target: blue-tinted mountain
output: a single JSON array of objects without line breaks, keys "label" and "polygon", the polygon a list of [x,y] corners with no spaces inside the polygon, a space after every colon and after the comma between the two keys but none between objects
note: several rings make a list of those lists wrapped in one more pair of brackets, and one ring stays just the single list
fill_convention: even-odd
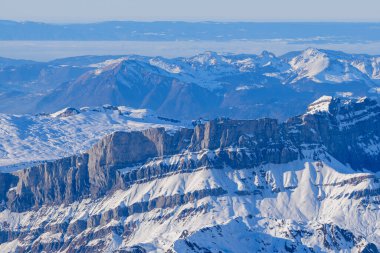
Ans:
[{"label": "blue-tinted mountain", "polygon": [[340,52],[321,50],[311,48],[301,52],[295,52],[278,57],[266,51],[259,55],[235,55],[207,52],[193,57],[168,59],[160,57],[129,56],[114,58],[86,66],[93,68],[74,80],[63,83],[41,99],[34,110],[50,112],[66,107],[97,106],[104,104],[125,105],[137,108],[148,108],[168,117],[191,119],[201,117],[211,118],[221,116],[237,118],[272,117],[284,119],[305,110],[308,104],[322,95],[353,97],[363,96],[378,97],[380,74],[380,58],[376,56],[347,54]]}]

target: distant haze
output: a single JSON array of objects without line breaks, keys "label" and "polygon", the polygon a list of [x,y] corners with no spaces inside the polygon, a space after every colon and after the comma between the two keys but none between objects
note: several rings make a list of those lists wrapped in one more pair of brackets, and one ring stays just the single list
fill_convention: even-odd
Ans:
[{"label": "distant haze", "polygon": [[0,57],[4,57],[18,59],[24,59],[40,61],[46,61],[61,58],[84,55],[123,55],[134,54],[150,56],[162,56],[171,58],[181,56],[190,56],[207,51],[211,51],[229,53],[244,53],[259,54],[265,50],[271,51],[277,55],[281,55],[290,51],[304,50],[309,47],[315,47],[323,49],[327,49],[338,50],[350,53],[363,53],[375,55],[380,55],[380,42],[341,44],[337,43],[317,44],[307,43],[309,44],[291,43],[284,41],[229,41],[225,42],[205,41],[169,41],[165,42],[155,41],[0,41]]},{"label": "distant haze", "polygon": [[327,49],[340,50],[351,53],[380,54],[380,23],[297,22],[230,22],[226,23],[216,22],[110,22],[84,24],[56,25],[43,23],[0,21],[0,57],[37,60],[45,61],[65,57],[83,55],[119,55],[134,54],[171,57],[182,56],[189,56],[206,51],[211,51],[233,53],[261,53],[264,49],[279,55],[291,51],[302,50],[308,47]]}]

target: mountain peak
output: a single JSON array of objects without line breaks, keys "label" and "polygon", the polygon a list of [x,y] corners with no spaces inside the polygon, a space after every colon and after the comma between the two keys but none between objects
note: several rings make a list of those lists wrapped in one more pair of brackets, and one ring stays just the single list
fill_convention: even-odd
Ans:
[{"label": "mountain peak", "polygon": [[105,61],[93,64],[90,64],[89,67],[96,68],[94,71],[95,76],[96,75],[99,75],[105,71],[113,69],[118,66],[124,61],[128,60],[130,58],[126,57],[122,57],[120,58],[107,60]]},{"label": "mountain peak", "polygon": [[322,50],[317,48],[310,47],[308,48],[303,51],[302,52],[303,55],[306,56],[314,57],[318,55],[322,55],[320,54],[326,55]]},{"label": "mountain peak", "polygon": [[274,53],[273,55],[273,53],[266,50],[264,50],[260,55],[261,57],[270,58],[275,58],[276,57]]},{"label": "mountain peak", "polygon": [[297,74],[297,77],[292,81],[293,83],[305,78],[310,79],[315,82],[321,82],[317,76],[328,68],[330,64],[330,60],[326,54],[314,48],[308,48],[297,56],[292,59],[289,63]]},{"label": "mountain peak", "polygon": [[68,107],[66,108],[65,108],[61,110],[54,113],[50,114],[51,117],[56,118],[61,118],[68,117],[74,115],[76,115],[80,113],[80,111],[74,108]]},{"label": "mountain peak", "polygon": [[220,54],[212,51],[206,51],[204,52],[199,54],[191,58],[190,57],[190,61],[199,63],[203,65],[203,64],[207,64],[214,65],[218,62],[218,60],[221,56]]},{"label": "mountain peak", "polygon": [[310,104],[307,109],[307,113],[309,114],[313,114],[323,112],[329,112],[330,105],[333,99],[333,97],[331,96],[323,96],[321,97]]}]

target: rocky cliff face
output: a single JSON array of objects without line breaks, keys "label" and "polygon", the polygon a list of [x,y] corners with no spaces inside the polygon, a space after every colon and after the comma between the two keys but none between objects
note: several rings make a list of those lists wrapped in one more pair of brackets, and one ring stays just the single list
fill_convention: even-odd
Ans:
[{"label": "rocky cliff face", "polygon": [[[303,116],[301,121],[304,126],[300,134],[296,137],[302,140],[311,143],[315,142],[324,145],[328,152],[344,164],[348,164],[356,170],[367,169],[374,172],[378,172],[378,167],[380,163],[380,148],[378,143],[380,134],[380,121],[379,117],[380,113],[380,108],[376,101],[371,100],[367,98],[363,98],[356,100],[347,100],[333,99],[330,97],[323,97],[311,105],[307,114]],[[303,140],[304,137],[311,139]]]},{"label": "rocky cliff face", "polygon": [[[379,180],[380,148],[378,142],[380,135],[380,106],[374,101],[367,99],[344,101],[328,97],[324,97],[311,104],[306,114],[292,118],[282,123],[272,119],[244,120],[217,119],[195,125],[193,129],[183,128],[177,131],[167,131],[163,128],[153,128],[141,131],[117,132],[107,136],[85,153],[49,162],[10,174],[0,173],[0,196],[3,210],[0,215],[0,249],[21,252],[148,252],[153,251],[200,252],[237,251],[242,238],[247,238],[246,243],[241,244],[239,252],[250,252],[253,246],[261,245],[256,251],[271,251],[287,252],[308,251],[312,252],[337,251],[375,252],[380,245],[380,235],[375,229],[380,218],[378,213],[380,188]],[[221,240],[233,233],[236,244],[224,245]],[[202,236],[209,236],[214,246],[200,243]],[[355,214],[360,209],[361,215]]]}]

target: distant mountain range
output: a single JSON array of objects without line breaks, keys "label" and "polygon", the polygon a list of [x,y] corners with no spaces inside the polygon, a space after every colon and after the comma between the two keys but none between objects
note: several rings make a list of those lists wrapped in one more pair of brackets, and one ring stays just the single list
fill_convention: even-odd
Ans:
[{"label": "distant mountain range", "polygon": [[233,22],[229,23],[207,22],[136,22],[120,21],[86,24],[53,24],[29,22],[0,21],[0,40],[71,40],[98,41],[121,40],[150,41],[200,40],[215,40],[219,41],[238,40],[247,40],[280,39],[291,40],[295,43],[314,42],[342,42],[346,43],[357,42],[380,41],[380,35],[378,32],[380,25],[379,23],[317,23],[297,22],[293,23],[279,22],[273,22],[269,23],[261,22],[254,23],[250,22]]},{"label": "distant mountain range", "polygon": [[349,54],[341,52],[310,48],[303,51],[293,52],[278,56],[266,51],[259,55],[249,55],[221,54],[209,52],[186,58],[182,57],[170,59],[159,57],[149,57],[133,55],[125,56],[87,56],[61,59],[45,63],[0,59],[0,97],[3,102],[0,106],[0,111],[6,113],[50,113],[65,107],[102,106],[103,104],[124,105],[136,108],[145,108],[153,110],[164,117],[184,119],[224,117],[247,119],[261,117],[272,117],[283,119],[301,113],[313,101],[323,95],[350,97],[366,96],[378,99],[380,92],[380,56]]}]

